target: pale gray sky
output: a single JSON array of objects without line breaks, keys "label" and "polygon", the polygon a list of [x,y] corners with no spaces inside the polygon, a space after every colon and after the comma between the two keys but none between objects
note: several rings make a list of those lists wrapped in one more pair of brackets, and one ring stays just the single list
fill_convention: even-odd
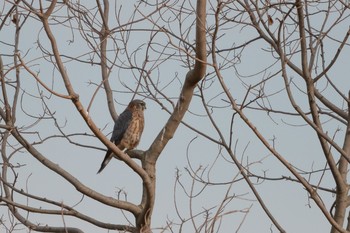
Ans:
[{"label": "pale gray sky", "polygon": [[[165,226],[167,221],[179,223],[174,204],[174,188],[177,168],[180,170],[181,180],[189,192],[192,182],[185,168],[189,167],[186,155],[188,150],[192,167],[197,170],[199,166],[211,168],[210,180],[214,182],[228,182],[238,175],[237,167],[222,158],[229,158],[226,152],[216,160],[219,146],[181,124],[175,135],[161,155],[157,165],[157,180],[156,203],[152,219],[154,228]],[[96,146],[102,150],[77,147],[69,143],[64,139],[53,139],[35,147],[50,159],[75,176],[87,186],[108,196],[116,197],[119,189],[122,196],[127,193],[127,200],[138,203],[141,196],[141,180],[120,161],[113,160],[100,175],[96,174],[104,155],[104,146],[96,138],[87,136],[79,136],[71,138],[79,143]],[[268,140],[274,139],[276,148],[288,161],[299,169],[307,171],[322,169],[326,164],[315,133],[298,117],[275,114],[268,115],[264,112],[247,110],[246,114]],[[255,186],[270,211],[287,232],[329,232],[330,226],[328,222],[300,184],[287,181],[263,181],[252,178],[253,182],[261,182]],[[14,160],[27,165],[19,169],[18,188],[27,189],[34,194],[72,205],[78,204],[77,209],[102,221],[113,223],[127,223],[120,211],[102,205],[77,193],[73,187],[26,153],[17,154]],[[231,186],[223,185],[207,186],[203,193],[193,200],[192,208],[195,213],[218,206],[229,188],[229,194],[237,196],[226,207],[225,211],[238,211],[223,217],[221,232],[235,232],[245,215],[240,211],[250,208],[245,220],[239,231],[244,233],[265,232],[277,232],[244,181],[239,181]],[[273,179],[292,175],[263,146],[249,128],[236,115],[233,133],[233,141],[236,145],[236,156],[242,159],[243,164],[260,161],[251,165],[251,171],[261,176],[265,174]],[[45,46],[49,45],[47,38],[37,19],[29,18],[21,31],[20,52],[24,60],[30,64],[32,70],[38,72],[42,80],[59,92],[65,93],[64,86],[57,70],[43,57],[38,47],[38,41]],[[270,48],[262,41],[244,50],[239,64],[234,67],[238,70],[231,69],[222,71],[234,97],[239,103],[243,100],[246,90],[242,82],[253,84],[277,71],[278,65],[252,78],[239,79],[238,75],[250,75],[275,62],[269,53],[264,50]],[[96,88],[91,82],[99,84],[101,80],[99,67],[67,60],[66,67],[74,88],[79,95],[86,108]],[[167,95],[176,101],[187,71],[179,61],[167,60],[151,73],[152,78]],[[21,127],[35,123],[35,119],[28,117],[25,113],[38,116],[42,113],[42,103],[38,97],[38,87],[34,79],[22,69],[21,80],[23,95],[23,104],[18,109],[16,126]],[[53,97],[45,100],[65,133],[91,133],[70,101]],[[169,114],[153,101],[146,98],[147,108],[145,114],[146,126],[138,149],[147,149],[167,121]],[[69,28],[58,25],[52,28],[62,54],[74,56],[84,55],[82,59],[87,60],[89,47],[81,38],[79,33],[75,32],[73,37]],[[137,86],[132,71],[115,67],[110,75],[118,113],[122,112],[132,95],[121,83],[133,87]],[[183,121],[216,139],[219,138],[207,117],[198,96],[194,96],[190,109]],[[100,89],[89,113],[94,121],[107,135],[112,130],[113,124],[106,104],[104,91]],[[282,75],[278,75],[266,83],[266,93],[278,93],[268,98],[273,106],[284,111],[292,110],[283,87]],[[345,48],[338,64],[329,73],[345,94],[350,89],[350,83],[346,75],[349,71],[348,60],[349,49]],[[8,23],[0,32],[0,49],[5,65],[12,62],[13,47],[8,45],[13,43],[15,27]],[[251,39],[255,32],[242,27],[222,32],[225,36],[217,42],[221,48]],[[142,32],[132,32],[129,43],[130,49],[142,46],[135,57],[140,65],[144,59],[146,48],[144,44],[149,42],[149,34]],[[213,115],[227,140],[229,137],[229,125],[233,111],[229,108],[215,108]],[[190,216],[190,202],[178,184],[175,197],[178,209],[184,219]],[[29,131],[39,131],[42,138],[59,133],[52,120],[42,120]],[[336,134],[336,140],[341,146],[344,133],[344,125],[334,120],[324,119],[326,128],[332,137],[339,127],[342,131]],[[62,219],[55,216],[29,215],[30,221],[62,227]],[[108,231],[99,229],[90,224],[66,217],[65,221],[68,226],[76,226],[88,233]],[[215,79],[211,87],[205,90],[207,101],[222,92]],[[133,11],[133,3],[129,1],[121,1],[125,23]],[[322,180],[321,186],[334,189],[334,183],[328,173]],[[320,191],[323,200],[329,209],[334,199],[333,195]],[[346,19],[338,29],[341,39],[348,27],[350,19]],[[306,95],[299,94],[295,100],[303,107],[307,107]],[[213,104],[225,106],[224,95],[215,98]],[[330,42],[326,54],[333,55],[337,47]],[[184,224],[184,232],[194,232],[191,222]],[[303,88],[300,78],[291,72],[292,80]],[[320,174],[318,173],[310,177],[311,183],[318,184]],[[160,35],[156,42],[165,45],[167,37]],[[38,141],[38,135],[26,135],[29,141]],[[144,22],[135,27],[152,27],[151,22]],[[7,216],[7,210],[0,206],[0,216]],[[194,189],[196,194],[203,186],[197,183]],[[166,29],[170,27],[176,31],[177,24],[165,25]],[[334,93],[334,99],[340,107],[342,103]],[[190,15],[186,23],[192,22],[195,15]],[[111,25],[116,22],[111,10]],[[212,24],[213,17],[208,15],[208,24]],[[207,74],[214,71],[209,65]],[[193,42],[193,31],[188,41]],[[156,53],[152,53],[151,59],[156,59]],[[204,218],[198,216],[198,225]],[[14,71],[8,76],[14,79]],[[121,60],[126,58],[121,52]],[[39,87],[47,97],[47,92]],[[297,88],[293,87],[294,92],[298,93]],[[162,232],[156,228],[153,232]],[[175,225],[174,232],[179,231]],[[171,106],[162,100],[167,107]],[[147,12],[152,10],[145,7]],[[31,200],[29,204],[36,204]]]}]

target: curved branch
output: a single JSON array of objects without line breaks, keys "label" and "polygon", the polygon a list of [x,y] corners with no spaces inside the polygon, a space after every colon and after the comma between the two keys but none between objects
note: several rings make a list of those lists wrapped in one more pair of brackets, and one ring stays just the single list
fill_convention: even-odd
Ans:
[{"label": "curved branch", "polygon": [[26,205],[20,204],[8,198],[4,197],[0,197],[0,201],[4,202],[9,206],[11,206],[19,208],[29,212],[35,213],[55,215],[60,215],[73,216],[80,219],[102,228],[114,230],[128,231],[131,232],[135,229],[133,227],[125,225],[113,224],[105,223],[97,220],[84,214],[69,206],[61,202],[58,202],[30,194],[16,188],[12,185],[7,182],[2,178],[0,177],[1,182],[8,188],[12,190],[17,193],[36,200],[42,202],[50,204],[62,208],[59,210],[55,210],[40,208],[36,208]]},{"label": "curved branch", "polygon": [[111,197],[105,196],[91,189],[83,184],[77,179],[58,165],[49,160],[33,147],[30,143],[26,141],[18,131],[17,128],[11,129],[11,133],[22,146],[34,157],[44,165],[61,176],[74,186],[77,190],[86,195],[109,206],[120,208],[129,211],[135,215],[136,215],[140,212],[140,208],[132,203],[115,199]]},{"label": "curved branch", "polygon": [[206,70],[207,63],[206,44],[206,31],[205,27],[206,23],[206,0],[197,0],[196,23],[196,59],[194,69],[189,71],[186,76],[184,84],[180,94],[180,96],[172,114],[165,125],[156,138],[146,153],[148,155],[149,159],[155,162],[158,158],[160,154],[168,142],[173,136],[176,130],[184,116],[188,108],[192,98],[194,89],[200,80],[204,77]]},{"label": "curved branch", "polygon": [[20,213],[15,210],[13,206],[11,206],[10,209],[14,215],[22,224],[26,226],[30,229],[35,231],[44,232],[58,232],[77,233],[83,233],[85,232],[79,229],[80,228],[68,227],[57,227],[46,225],[41,225],[35,224],[30,221],[26,218],[23,217]]}]

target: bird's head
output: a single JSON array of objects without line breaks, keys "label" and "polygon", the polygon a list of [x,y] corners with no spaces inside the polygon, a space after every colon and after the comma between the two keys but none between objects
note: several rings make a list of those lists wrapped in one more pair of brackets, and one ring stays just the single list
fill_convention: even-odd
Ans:
[{"label": "bird's head", "polygon": [[142,111],[146,109],[146,103],[143,101],[138,99],[134,99],[136,100],[133,100],[129,103],[128,108],[134,110],[142,110]]}]

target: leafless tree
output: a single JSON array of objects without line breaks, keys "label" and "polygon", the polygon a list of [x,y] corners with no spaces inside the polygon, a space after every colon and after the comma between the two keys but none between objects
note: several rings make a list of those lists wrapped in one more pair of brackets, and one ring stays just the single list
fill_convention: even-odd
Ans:
[{"label": "leafless tree", "polygon": [[[3,1],[1,8],[0,38],[1,48],[0,66],[2,91],[0,114],[2,168],[1,173],[1,225],[8,233],[23,228],[43,232],[82,232],[81,225],[88,224],[98,228],[128,232],[227,232],[224,225],[238,219],[233,225],[237,232],[243,231],[248,217],[256,208],[264,213],[265,222],[271,223],[271,231],[288,232],[281,219],[290,211],[278,212],[267,195],[285,197],[284,205],[294,202],[319,210],[323,215],[315,221],[326,223],[332,233],[350,231],[349,220],[346,216],[349,204],[348,164],[350,160],[349,83],[346,78],[349,29],[349,3],[344,1],[251,1],[247,0],[225,1],[144,1],[120,3],[106,0],[84,3],[77,1]],[[124,153],[108,140],[111,122],[118,118],[119,108],[136,96],[147,101],[146,132],[142,139],[147,147]],[[175,172],[173,194],[175,218],[170,218],[160,227],[153,226],[159,193],[164,187],[156,187],[156,167],[159,171],[159,159],[166,156],[187,163],[186,167]],[[98,190],[97,183],[107,176],[97,176],[91,167],[96,163],[96,172],[107,146],[118,158],[119,168],[128,170],[112,170],[105,184],[118,189],[113,197]],[[291,187],[292,192],[307,194],[307,198],[288,200],[287,192],[278,187]],[[48,184],[32,183],[32,176],[39,175],[45,180],[56,179]],[[127,184],[139,191],[139,195],[130,193],[123,189],[123,180],[130,180]],[[49,195],[50,186],[63,193],[69,190],[75,195]],[[170,141],[178,146],[174,153],[164,155]],[[109,212],[102,216],[110,208],[121,211],[109,220]],[[182,140],[175,135],[185,135]],[[102,209],[96,214],[94,208]]]}]

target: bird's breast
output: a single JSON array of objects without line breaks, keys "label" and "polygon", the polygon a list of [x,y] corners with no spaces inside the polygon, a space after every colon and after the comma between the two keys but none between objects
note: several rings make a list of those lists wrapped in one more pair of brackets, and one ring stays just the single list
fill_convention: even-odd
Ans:
[{"label": "bird's breast", "polygon": [[126,148],[130,150],[135,148],[139,143],[144,126],[144,123],[143,118],[134,118],[130,123],[122,139],[121,144],[123,144],[125,147]]}]

